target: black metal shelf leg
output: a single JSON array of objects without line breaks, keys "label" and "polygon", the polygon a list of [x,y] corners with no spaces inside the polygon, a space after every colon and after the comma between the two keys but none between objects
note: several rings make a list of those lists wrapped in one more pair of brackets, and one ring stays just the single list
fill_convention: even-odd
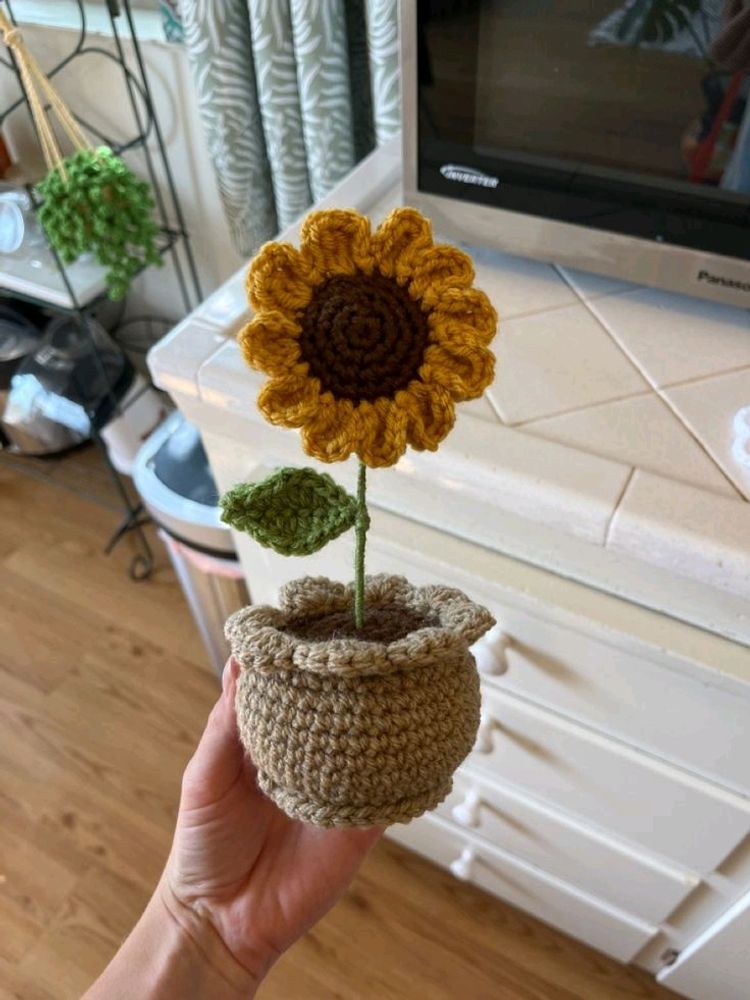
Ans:
[{"label": "black metal shelf leg", "polygon": [[129,568],[129,576],[135,581],[147,579],[152,574],[154,563],[153,552],[144,530],[150,519],[145,515],[143,506],[140,502],[134,503],[129,497],[120,474],[111,461],[106,445],[97,429],[92,429],[92,436],[100,450],[102,458],[108,469],[125,511],[122,521],[110,538],[103,550],[105,554],[109,555],[126,534],[133,534],[136,538],[140,551],[133,556]]},{"label": "black metal shelf leg", "polygon": [[[109,139],[78,116],[83,126],[118,150],[142,150],[156,205],[155,214],[167,239],[160,253],[172,265],[184,306],[188,311],[198,305],[202,298],[199,277],[165,141],[155,109],[146,67],[128,0],[107,0],[115,52],[90,41],[84,0],[76,0],[80,27],[73,48],[47,72],[51,78],[78,57],[95,53],[114,61],[121,69],[127,97],[132,109],[136,134],[120,142]],[[96,414],[91,413],[92,437],[97,444],[123,507],[123,519],[103,550],[109,554],[126,534],[135,534],[139,550],[130,563],[130,577],[135,580],[146,579],[152,573],[154,558],[144,528],[148,521],[142,506],[130,500],[123,478],[114,466],[97,426]],[[53,307],[54,312],[74,317],[91,335],[100,376],[107,385],[112,416],[122,415],[124,409],[110,384],[94,341],[87,310],[93,303],[84,304],[78,300],[64,264],[55,249],[51,248],[64,287],[70,298],[70,307]],[[0,108],[0,125],[23,103],[29,104],[13,51],[7,60],[0,58],[0,68],[13,71],[17,79],[20,96],[4,109]],[[118,18],[122,15],[127,26],[133,53],[129,57],[122,44],[128,34],[119,31]],[[32,186],[28,186],[34,210],[38,212],[39,202]],[[13,0],[3,0],[14,24]],[[148,141],[153,132],[154,148],[150,149]],[[40,305],[49,306],[45,299],[35,300]],[[169,223],[171,215],[176,219],[176,228]]]}]

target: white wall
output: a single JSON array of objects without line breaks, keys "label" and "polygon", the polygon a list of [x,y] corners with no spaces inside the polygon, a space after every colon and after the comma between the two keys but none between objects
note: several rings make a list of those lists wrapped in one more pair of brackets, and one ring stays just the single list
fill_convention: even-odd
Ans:
[{"label": "white wall", "polygon": [[[150,40],[141,42],[157,111],[167,147],[205,296],[244,263],[231,245],[220,202],[192,88],[186,54],[181,46]],[[135,134],[134,118],[118,66],[104,56],[92,54],[79,57],[54,79],[72,109],[112,136],[122,139]],[[147,312],[178,319],[185,313],[169,266],[141,275],[128,296],[128,310],[131,314]],[[78,33],[61,27],[24,26],[24,38],[44,68],[50,67],[74,46]],[[42,172],[41,158],[25,107],[9,118],[4,134],[24,165],[35,161]],[[15,76],[0,67],[0,106],[4,107],[16,92]],[[145,176],[142,154],[133,154],[128,161],[138,173]],[[113,39],[102,35],[92,37],[93,43],[114,51]]]}]

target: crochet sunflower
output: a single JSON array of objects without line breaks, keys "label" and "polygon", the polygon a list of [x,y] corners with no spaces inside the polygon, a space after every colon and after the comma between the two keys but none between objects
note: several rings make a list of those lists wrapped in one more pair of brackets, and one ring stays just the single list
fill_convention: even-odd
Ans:
[{"label": "crochet sunflower", "polygon": [[497,316],[486,294],[471,286],[475,275],[470,257],[453,246],[433,244],[430,222],[414,209],[396,208],[372,234],[368,219],[349,209],[312,212],[303,223],[299,250],[286,243],[267,243],[251,263],[247,278],[247,293],[256,315],[238,336],[247,363],[270,376],[257,399],[261,412],[270,423],[301,430],[304,452],[323,462],[340,462],[354,453],[370,468],[395,465],[408,446],[434,451],[454,426],[456,403],[480,397],[494,377],[494,358],[488,347],[496,332]]},{"label": "crochet sunflower", "polygon": [[238,336],[246,362],[269,376],[257,399],[260,410],[271,424],[300,429],[305,453],[325,463],[338,462],[357,454],[359,462],[357,497],[350,496],[327,476],[310,469],[282,469],[261,483],[239,484],[222,499],[224,520],[282,554],[308,555],[354,525],[356,533],[354,611],[356,626],[364,624],[364,551],[369,519],[366,503],[366,468],[393,466],[409,446],[419,450],[435,450],[454,426],[455,404],[480,397],[494,377],[494,357],[488,346],[496,333],[497,315],[486,294],[473,286],[474,272],[470,257],[455,247],[433,243],[430,222],[413,208],[395,209],[373,233],[367,218],[350,209],[312,212],[302,224],[300,247],[274,242],[264,245],[249,266],[246,291],[255,315]]}]

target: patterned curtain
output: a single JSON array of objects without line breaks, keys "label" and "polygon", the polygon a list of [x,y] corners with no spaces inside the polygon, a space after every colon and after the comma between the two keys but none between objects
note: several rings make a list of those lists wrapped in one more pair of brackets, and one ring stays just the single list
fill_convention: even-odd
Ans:
[{"label": "patterned curtain", "polygon": [[180,43],[184,42],[184,30],[178,8],[178,0],[159,0],[158,5],[161,13],[165,38],[169,42]]},{"label": "patterned curtain", "polygon": [[398,128],[400,116],[397,32],[397,0],[179,0],[182,20],[201,112],[223,203],[235,246],[242,255],[251,255],[259,245],[300,216],[310,204],[324,196],[377,143],[383,142]]}]

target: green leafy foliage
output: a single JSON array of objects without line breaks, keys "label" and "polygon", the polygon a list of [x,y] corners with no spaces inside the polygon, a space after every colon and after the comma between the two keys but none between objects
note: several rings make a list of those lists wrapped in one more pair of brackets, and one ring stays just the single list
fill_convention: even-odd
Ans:
[{"label": "green leafy foliage", "polygon": [[357,514],[357,502],[327,474],[321,474],[310,468],[283,468],[259,483],[240,483],[221,498],[222,520],[237,529],[247,533],[262,545],[284,555],[310,555],[354,525]]},{"label": "green leafy foliage", "polygon": [[36,190],[44,201],[38,214],[48,238],[64,263],[71,264],[83,253],[92,252],[97,262],[107,268],[106,281],[110,298],[119,299],[124,296],[135,274],[146,265],[160,265],[162,261],[156,246],[157,227],[153,218],[153,199],[148,185],[136,177],[123,161],[106,146],[93,150],[79,150],[64,161],[68,176],[65,180],[54,168]]},{"label": "green leafy foliage", "polygon": [[690,27],[692,19],[700,10],[700,0],[635,0],[624,16],[618,30],[618,36],[623,39],[628,37],[634,25],[639,25],[633,44],[637,45],[642,41],[654,43],[671,41],[679,31]]}]

